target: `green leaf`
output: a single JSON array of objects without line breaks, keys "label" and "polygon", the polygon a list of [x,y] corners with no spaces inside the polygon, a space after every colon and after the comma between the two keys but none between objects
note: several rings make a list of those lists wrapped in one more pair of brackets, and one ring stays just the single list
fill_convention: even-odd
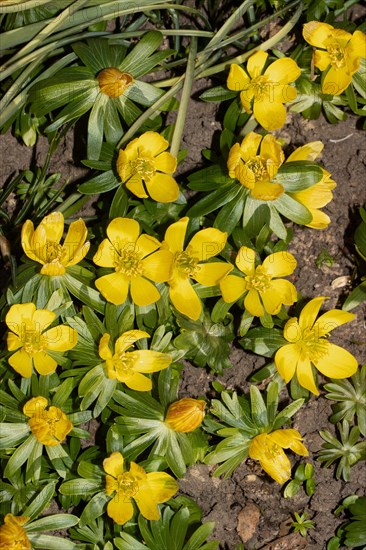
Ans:
[{"label": "green leaf", "polygon": [[105,94],[99,94],[94,103],[89,116],[88,126],[87,149],[87,153],[88,159],[99,160],[103,139],[103,130],[105,115],[105,107],[109,99]]},{"label": "green leaf", "polygon": [[31,520],[39,516],[42,511],[47,508],[50,503],[55,492],[56,481],[50,481],[36,496],[28,506],[22,512],[24,516],[30,516]]},{"label": "green leaf", "polygon": [[345,301],[342,307],[342,310],[349,311],[353,309],[366,300],[366,280],[359,285],[355,288],[354,288]]},{"label": "green leaf", "polygon": [[101,313],[104,313],[105,301],[101,299],[99,292],[77,280],[77,279],[68,273],[66,273],[63,279],[68,290],[82,302],[92,308]]},{"label": "green leaf", "polygon": [[61,485],[59,490],[61,494],[66,495],[72,496],[79,495],[86,499],[89,495],[93,495],[102,488],[100,480],[82,479],[74,479],[65,482]]},{"label": "green leaf", "polygon": [[4,449],[9,448],[15,446],[20,443],[23,439],[29,435],[30,429],[27,423],[22,424],[18,423],[2,423],[0,426],[0,449]]},{"label": "green leaf", "polygon": [[80,526],[86,526],[91,524],[94,520],[102,515],[104,511],[105,506],[110,499],[105,492],[100,492],[95,495],[85,507],[80,517]]},{"label": "green leaf", "polygon": [[229,90],[223,86],[218,86],[209,89],[203,92],[199,97],[202,101],[211,102],[216,102],[225,101],[229,99],[235,98],[238,94],[238,92]]},{"label": "green leaf", "polygon": [[295,161],[293,162],[289,162],[282,164],[276,176],[276,181],[282,184],[287,192],[296,192],[311,187],[320,181],[323,176],[323,172],[320,166],[316,163],[305,161]]},{"label": "green leaf", "polygon": [[194,204],[187,212],[187,216],[195,218],[203,216],[227,204],[235,199],[241,190],[241,186],[235,184],[223,186],[215,191],[204,197]]},{"label": "green leaf", "polygon": [[78,189],[80,193],[87,194],[98,194],[107,192],[121,185],[121,182],[117,178],[112,170],[107,170],[109,171],[103,173],[96,176],[84,183],[80,185]]},{"label": "green leaf", "polygon": [[34,435],[32,433],[26,440],[25,442],[20,445],[12,455],[9,460],[4,471],[4,476],[8,478],[12,477],[18,470],[20,470],[22,465],[26,462],[34,447],[38,442]]},{"label": "green leaf", "polygon": [[229,177],[227,173],[221,165],[212,165],[212,166],[205,168],[194,173],[189,176],[188,179],[189,182],[188,187],[195,190],[200,191],[208,191],[215,190],[222,187],[222,184],[232,184],[235,180]]},{"label": "green leaf", "polygon": [[272,329],[267,329],[263,327],[251,329],[239,342],[243,348],[266,357],[272,357],[275,352],[282,346],[288,343],[282,335],[282,331],[274,328]]},{"label": "green leaf", "polygon": [[117,190],[112,200],[109,212],[109,218],[112,219],[116,217],[123,217],[127,214],[129,203],[129,198],[123,185],[120,185]]},{"label": "green leaf", "polygon": [[[201,546],[207,539],[211,534],[215,526],[215,522],[206,522],[197,529],[191,537],[188,542],[184,547],[184,550],[196,550],[202,547]],[[213,541],[214,547],[215,549],[218,545],[217,541]]]},{"label": "green leaf", "polygon": [[36,520],[31,523],[27,525],[27,533],[31,533],[41,531],[65,529],[69,528],[75,525],[79,522],[79,518],[77,516],[70,514],[55,514]]},{"label": "green leaf", "polygon": [[262,428],[266,428],[268,425],[268,418],[267,409],[265,403],[259,390],[256,386],[252,385],[250,387],[251,408],[252,416],[254,422],[258,427]]},{"label": "green leaf", "polygon": [[312,215],[306,207],[290,196],[285,193],[275,201],[275,207],[282,215],[298,224],[305,225],[312,221]]},{"label": "green leaf", "polygon": [[33,548],[48,550],[76,550],[77,548],[76,544],[70,540],[65,539],[60,537],[48,535],[42,535],[31,533],[30,532],[28,538],[31,543]]},{"label": "green leaf", "polygon": [[247,194],[246,189],[241,189],[234,203],[231,202],[223,207],[217,216],[214,223],[214,227],[226,232],[230,235],[238,224],[243,214],[245,201]]},{"label": "green leaf", "polygon": [[87,90],[82,97],[79,97],[67,105],[62,110],[57,116],[54,122],[45,129],[46,133],[50,133],[56,130],[66,123],[81,117],[84,114],[92,107],[96,98],[96,90]]},{"label": "green leaf", "polygon": [[145,34],[133,49],[125,58],[119,67],[120,70],[124,72],[130,73],[136,78],[146,73],[145,72],[146,60],[161,44],[163,40],[163,34],[157,31],[150,31]]}]

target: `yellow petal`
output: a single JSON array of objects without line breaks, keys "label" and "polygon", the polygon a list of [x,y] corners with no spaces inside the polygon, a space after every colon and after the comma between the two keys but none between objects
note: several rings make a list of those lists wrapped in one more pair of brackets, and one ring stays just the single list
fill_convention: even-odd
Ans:
[{"label": "yellow petal", "polygon": [[252,112],[251,103],[253,98],[255,94],[255,90],[253,85],[249,85],[246,89],[240,92],[240,99],[242,106],[247,113],[251,113]]},{"label": "yellow petal", "polygon": [[163,152],[154,158],[154,165],[157,170],[164,173],[168,174],[172,174],[175,172],[177,164],[177,160],[171,153],[167,152]]},{"label": "yellow petal", "polygon": [[272,277],[281,277],[286,276],[292,274],[295,269],[297,265],[296,260],[293,255],[285,251],[284,251],[271,254],[266,257],[262,265],[265,272]]},{"label": "yellow petal", "polygon": [[319,230],[327,228],[331,221],[329,217],[324,213],[319,210],[309,208],[309,211],[312,216],[312,221],[308,224],[305,226],[310,227],[315,229],[319,229]]},{"label": "yellow petal", "polygon": [[158,133],[153,131],[148,131],[138,137],[136,144],[138,148],[142,148],[150,153],[154,157],[158,156],[169,147],[169,142]]},{"label": "yellow petal", "polygon": [[155,238],[151,236],[146,234],[142,234],[136,241],[135,251],[136,251],[142,259],[159,249],[161,245],[159,241]]},{"label": "yellow petal", "polygon": [[25,378],[31,377],[32,373],[32,359],[30,355],[22,349],[16,352],[8,358],[8,362],[14,369],[18,373]]},{"label": "yellow petal", "polygon": [[229,75],[227,81],[227,86],[229,90],[238,91],[242,90],[249,84],[250,80],[249,76],[246,73],[243,68],[236,64],[230,64],[230,70]]},{"label": "yellow petal", "polygon": [[202,311],[202,305],[200,300],[192,286],[188,278],[178,277],[174,279],[174,284],[170,284],[170,299],[176,309],[181,313],[194,320],[198,319]]},{"label": "yellow petal", "polygon": [[148,280],[143,277],[137,277],[131,280],[131,286],[130,290],[132,299],[135,304],[139,306],[146,306],[152,304],[160,299],[160,294],[156,287]]},{"label": "yellow petal", "polygon": [[311,142],[303,146],[299,147],[294,151],[290,154],[286,161],[287,162],[297,161],[302,160],[306,160],[313,161],[317,158],[324,148],[324,144],[320,141],[314,141],[316,142]]},{"label": "yellow petal", "polygon": [[48,239],[45,227],[41,222],[34,232],[31,242],[31,248],[35,252],[39,259],[39,262],[43,264],[47,262],[47,254],[46,256],[47,248],[47,243]]},{"label": "yellow petal", "polygon": [[317,21],[311,21],[303,25],[303,34],[304,38],[307,42],[313,46],[318,47],[325,49],[326,48],[325,43],[332,34],[335,28],[326,23],[322,23]]},{"label": "yellow petal", "polygon": [[233,302],[239,299],[243,295],[246,290],[246,284],[243,278],[233,275],[229,275],[223,279],[220,283],[220,288],[224,301],[228,303]]},{"label": "yellow petal", "polygon": [[296,373],[299,384],[306,389],[316,395],[319,395],[319,392],[316,386],[310,360],[306,358],[299,357]]},{"label": "yellow petal", "polygon": [[100,244],[93,258],[93,262],[97,265],[103,267],[114,267],[119,256],[116,250],[112,244],[109,239],[104,239]]},{"label": "yellow petal", "polygon": [[293,429],[280,429],[270,433],[268,436],[269,439],[274,442],[278,445],[283,448],[290,448],[294,440],[302,440],[301,434],[297,430]]},{"label": "yellow petal", "polygon": [[148,373],[157,372],[166,368],[171,364],[172,360],[170,355],[152,350],[136,350],[127,354],[129,358],[133,359],[133,363],[132,370],[143,373]]},{"label": "yellow petal", "polygon": [[179,194],[179,188],[177,183],[175,179],[169,174],[157,173],[148,181],[146,181],[146,187],[148,192],[152,199],[158,202],[166,203],[173,202],[178,198]]},{"label": "yellow petal", "polygon": [[334,309],[327,312],[323,314],[319,317],[314,325],[314,329],[318,338],[326,335],[334,329],[338,327],[355,319],[355,314],[339,310]]},{"label": "yellow petal", "polygon": [[43,375],[47,375],[56,371],[57,365],[57,361],[55,360],[45,352],[38,352],[33,355],[33,360],[35,369],[39,374]]},{"label": "yellow petal", "polygon": [[327,68],[331,63],[331,59],[328,52],[327,51],[319,50],[315,50],[313,54],[313,62],[316,67],[322,71],[325,71]]},{"label": "yellow petal", "polygon": [[5,321],[9,329],[16,334],[20,335],[22,328],[22,324],[28,325],[32,321],[33,315],[36,310],[36,306],[32,303],[26,303],[22,304],[15,304],[11,306],[5,318]]},{"label": "yellow petal", "polygon": [[241,271],[246,275],[255,275],[255,259],[256,255],[254,250],[249,248],[243,245],[239,250],[235,262],[237,267]]},{"label": "yellow petal", "polygon": [[261,181],[256,183],[254,187],[251,191],[251,196],[257,200],[270,201],[276,200],[278,198],[284,193],[284,187],[280,184]]},{"label": "yellow petal", "polygon": [[23,413],[30,418],[42,412],[48,405],[48,401],[45,397],[41,396],[38,396],[33,398],[26,402],[26,403],[23,407]]},{"label": "yellow petal", "polygon": [[71,349],[76,345],[78,337],[77,331],[69,326],[63,325],[59,325],[52,328],[43,333],[43,335],[46,340],[47,344],[47,349],[55,351],[67,351]]},{"label": "yellow petal", "polygon": [[340,95],[351,83],[352,79],[352,75],[342,68],[338,69],[331,67],[326,75],[322,84],[322,93],[327,94],[336,95]]},{"label": "yellow petal", "polygon": [[189,221],[189,217],[185,217],[170,225],[167,229],[165,235],[164,240],[167,245],[172,253],[179,252],[183,251],[186,232]]},{"label": "yellow petal", "polygon": [[22,227],[21,236],[21,243],[24,253],[31,259],[35,261],[40,262],[40,258],[37,253],[37,248],[33,250],[32,241],[34,233],[34,226],[32,220],[26,220]]},{"label": "yellow petal", "polygon": [[291,305],[297,301],[297,292],[295,286],[291,282],[284,279],[277,280],[272,280],[271,287],[272,291],[276,293],[280,298],[282,304],[287,305]]},{"label": "yellow petal", "polygon": [[113,452],[109,457],[103,460],[103,468],[106,473],[116,478],[124,472],[124,460],[123,455],[119,452]]},{"label": "yellow petal", "polygon": [[288,344],[283,346],[276,352],[274,360],[277,369],[280,375],[285,381],[287,383],[293,378],[299,358],[299,354],[297,348],[295,344]]},{"label": "yellow petal", "polygon": [[283,335],[286,340],[292,343],[299,341],[302,337],[300,325],[299,324],[297,318],[291,318],[286,322]]},{"label": "yellow petal", "polygon": [[314,364],[319,371],[324,375],[331,378],[340,379],[347,378],[353,375],[358,370],[358,363],[355,357],[348,351],[334,344],[328,343],[326,356],[325,355],[318,360],[313,360]]},{"label": "yellow petal", "polygon": [[173,260],[173,253],[169,250],[159,250],[142,261],[144,277],[145,276],[153,281],[159,283],[167,282],[171,275]]},{"label": "yellow petal", "polygon": [[160,513],[157,504],[165,502],[171,498],[178,491],[178,485],[172,476],[164,472],[152,472],[147,473],[145,481],[141,484],[138,492],[134,498],[142,515],[149,520],[154,520],[159,519]]},{"label": "yellow petal", "polygon": [[356,62],[351,69],[354,70],[358,70],[359,64],[359,58],[366,58],[366,35],[362,32],[357,30],[353,34],[347,46],[348,58],[353,61]]},{"label": "yellow petal", "polygon": [[201,284],[205,286],[211,286],[218,285],[223,278],[230,272],[233,270],[233,265],[221,262],[211,262],[213,263],[199,264],[199,269],[193,278]]},{"label": "yellow petal", "polygon": [[120,273],[115,272],[96,279],[95,284],[96,287],[106,300],[116,305],[119,305],[124,303],[128,295],[129,281]]},{"label": "yellow petal", "polygon": [[119,250],[128,243],[134,243],[136,242],[140,232],[140,228],[139,224],[136,220],[128,218],[114,218],[109,224],[107,228],[107,235],[109,239],[115,248]]},{"label": "yellow petal", "polygon": [[253,108],[253,113],[254,117],[260,125],[267,130],[270,131],[278,130],[284,126],[286,119],[286,110],[282,103],[278,102],[271,102],[267,100],[255,100]]},{"label": "yellow petal", "polygon": [[38,309],[34,312],[33,317],[33,322],[36,326],[38,331],[42,332],[56,319],[56,315],[53,311],[42,309]]},{"label": "yellow petal", "polygon": [[7,337],[7,345],[8,351],[14,351],[20,348],[23,344],[20,338],[17,336],[12,332],[8,332]]},{"label": "yellow petal", "polygon": [[226,244],[228,234],[215,228],[208,228],[197,232],[192,238],[189,244],[191,255],[199,259],[199,261],[204,261],[219,254],[222,251]]},{"label": "yellow petal", "polygon": [[134,373],[120,373],[117,377],[118,380],[123,383],[128,387],[136,391],[151,391],[152,387],[152,383],[150,379],[144,375],[136,372]]},{"label": "yellow petal", "polygon": [[229,176],[232,178],[236,178],[236,171],[238,166],[242,159],[241,150],[239,143],[235,143],[231,148],[229,152],[227,163],[227,167],[229,172]]},{"label": "yellow petal", "polygon": [[135,195],[139,198],[146,198],[149,196],[148,195],[143,184],[143,182],[142,178],[140,174],[136,173],[131,176],[126,183],[126,187]]},{"label": "yellow petal", "polygon": [[263,139],[261,144],[260,155],[262,157],[266,160],[266,165],[268,173],[271,179],[276,175],[279,168],[284,160],[284,154],[280,142],[271,134],[267,134]]},{"label": "yellow petal", "polygon": [[150,336],[147,332],[139,330],[130,330],[125,332],[120,336],[118,338],[115,343],[115,352],[118,356],[123,353],[131,347],[134,343],[140,339],[145,338],[150,338]]},{"label": "yellow petal", "polygon": [[293,59],[285,57],[276,60],[267,68],[264,74],[269,77],[270,81],[277,84],[287,84],[293,82],[298,79],[301,74],[301,70]]},{"label": "yellow petal", "polygon": [[119,525],[122,525],[129,521],[133,517],[134,509],[130,497],[123,496],[123,500],[119,498],[117,493],[112,500],[108,502],[107,509],[107,514],[113,521]]},{"label": "yellow petal", "polygon": [[110,359],[112,359],[112,353],[109,346],[110,339],[110,335],[108,333],[104,333],[99,343],[99,347],[98,352],[100,357],[105,360]]},{"label": "yellow petal", "polygon": [[262,139],[261,135],[254,132],[249,132],[245,137],[242,142],[240,146],[241,154],[244,161],[250,160],[254,157],[257,156],[258,150],[260,144]]},{"label": "yellow petal", "polygon": [[63,234],[64,230],[64,215],[60,212],[54,212],[42,219],[41,226],[45,229],[47,240],[59,243]]},{"label": "yellow petal", "polygon": [[246,68],[251,78],[255,78],[261,75],[262,73],[268,57],[268,53],[260,50],[249,57]]},{"label": "yellow petal", "polygon": [[245,297],[244,302],[244,306],[245,308],[251,315],[260,317],[264,315],[264,309],[262,304],[260,300],[259,293],[255,290],[251,289]]},{"label": "yellow petal", "polygon": [[328,297],[320,296],[309,301],[302,310],[299,317],[299,324],[302,331],[308,328],[312,328],[315,322],[316,318],[323,303]]},{"label": "yellow petal", "polygon": [[333,187],[325,179],[324,176],[321,181],[310,187],[292,194],[291,195],[294,199],[298,201],[309,209],[317,209],[323,207],[331,201],[333,197],[332,191]]},{"label": "yellow petal", "polygon": [[270,440],[268,434],[260,434],[253,439],[249,448],[249,455],[252,459],[260,461],[261,466],[266,473],[279,483],[283,483],[289,479],[291,475],[291,465],[289,460],[283,451],[282,448]]},{"label": "yellow petal", "polygon": [[275,292],[272,287],[264,292],[260,291],[260,295],[265,311],[271,315],[276,315],[280,311],[282,304],[282,297]]},{"label": "yellow petal", "polygon": [[[82,219],[76,221],[71,223],[68,231],[64,241],[63,248],[66,252],[65,263],[67,265],[74,265],[80,261],[85,256],[89,249],[90,243],[86,246],[83,246],[86,240],[87,234],[87,229],[85,223]],[[79,259],[75,261],[77,257]]]}]

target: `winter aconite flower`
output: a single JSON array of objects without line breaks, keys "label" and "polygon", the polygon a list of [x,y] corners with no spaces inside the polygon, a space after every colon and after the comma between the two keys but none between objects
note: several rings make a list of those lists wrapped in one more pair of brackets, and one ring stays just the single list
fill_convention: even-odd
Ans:
[{"label": "winter aconite flower", "polygon": [[200,426],[204,418],[205,414],[204,410],[206,405],[206,401],[190,398],[183,398],[177,401],[176,401],[169,405],[165,419],[165,423],[173,430],[176,432],[185,433],[191,432]]},{"label": "winter aconite flower", "polygon": [[185,236],[189,220],[187,216],[170,225],[165,234],[164,243],[169,249],[173,256],[173,266],[172,275],[168,282],[170,289],[169,293],[171,301],[176,309],[191,319],[197,320],[201,314],[202,306],[200,299],[191,284],[191,278],[205,286],[211,286],[218,285],[221,279],[231,271],[233,267],[229,264],[222,262],[210,262],[206,261],[220,253],[226,244],[227,238],[227,233],[214,228],[209,228],[199,231],[193,236],[188,245],[184,247]]},{"label": "winter aconite flower", "polygon": [[102,241],[93,259],[95,264],[102,267],[114,268],[114,272],[98,278],[94,283],[106,300],[116,305],[124,303],[129,293],[134,303],[139,306],[145,306],[155,302],[161,297],[153,282],[160,283],[167,281],[171,274],[172,257],[168,250],[159,250],[161,245],[158,240],[151,236],[144,234],[140,235],[140,225],[136,220],[125,218],[115,218],[109,224],[106,231],[108,238]]},{"label": "winter aconite flower", "polygon": [[77,331],[66,325],[59,325],[49,328],[56,318],[56,313],[45,309],[37,309],[34,303],[12,305],[7,314],[5,320],[10,331],[7,337],[8,351],[16,351],[8,359],[9,364],[23,377],[32,377],[32,365],[39,374],[46,375],[56,371],[57,361],[47,352],[63,352],[71,349],[77,344]]},{"label": "winter aconite flower", "polygon": [[64,232],[64,218],[62,212],[53,212],[42,220],[38,227],[34,231],[34,226],[32,220],[27,220],[22,227],[21,238],[22,247],[26,255],[43,266],[40,272],[43,275],[54,276],[60,276],[65,274],[68,266],[72,266],[80,262],[86,255],[90,246],[89,240],[86,243],[87,231],[84,221],[80,219],[71,223],[65,238],[63,244],[59,244]]},{"label": "winter aconite flower", "polygon": [[314,53],[314,65],[322,71],[328,70],[322,82],[322,92],[327,94],[340,95],[350,84],[352,80],[352,75],[360,69],[360,58],[366,58],[366,35],[362,32],[357,30],[352,34],[341,29],[335,28],[329,24],[316,21],[310,21],[304,25],[303,32],[303,36],[308,43],[317,48]]},{"label": "winter aconite flower", "polygon": [[128,144],[124,150],[120,150],[117,161],[117,170],[122,181],[131,192],[140,198],[146,198],[149,196],[156,201],[165,203],[175,201],[179,195],[179,188],[175,180],[172,175],[176,169],[177,161],[175,157],[170,153],[165,150],[169,147],[169,142],[156,132],[148,131]]},{"label": "winter aconite flower", "polygon": [[244,295],[244,307],[253,316],[263,316],[265,312],[275,316],[283,305],[292,305],[297,299],[297,290],[290,281],[280,278],[292,274],[296,267],[297,263],[293,255],[286,252],[277,252],[266,257],[261,265],[256,266],[254,250],[243,246],[239,251],[235,262],[238,269],[242,272],[244,276],[229,275],[220,282],[220,288],[225,302],[234,302]]},{"label": "winter aconite flower", "polygon": [[302,442],[302,438],[299,432],[294,429],[283,429],[268,433],[262,433],[253,438],[250,445],[249,452],[250,459],[259,460],[262,468],[277,482],[282,484],[291,478],[291,464],[283,449],[290,449],[297,454],[301,456],[308,456],[308,451]]},{"label": "winter aconite flower", "polygon": [[5,550],[27,550],[32,548],[31,544],[23,527],[30,519],[30,517],[22,516],[15,516],[9,512],[4,518],[4,523],[0,527],[0,549]]},{"label": "winter aconite flower", "polygon": [[324,375],[331,378],[340,379],[352,376],[358,368],[358,363],[354,356],[346,350],[329,342],[326,338],[332,330],[354,319],[355,314],[334,309],[323,314],[317,319],[318,313],[326,297],[320,296],[312,300],[303,308],[298,319],[294,318],[289,319],[284,328],[284,337],[290,343],[283,346],[275,353],[275,364],[282,378],[288,383],[296,373],[299,384],[317,396],[319,392],[315,384],[312,365]]},{"label": "winter aconite flower", "polygon": [[107,513],[117,524],[122,525],[131,519],[134,513],[134,508],[132,503],[132,499],[135,501],[142,515],[149,520],[158,520],[161,516],[157,505],[167,501],[175,494],[178,489],[178,485],[172,476],[164,472],[152,472],[146,473],[142,467],[131,461],[129,471],[124,471],[124,459],[121,453],[117,452],[113,452],[108,458],[104,460],[103,465],[106,475],[106,494],[114,497],[108,502],[107,509]]},{"label": "winter aconite flower", "polygon": [[[302,204],[308,209],[312,216],[312,221],[306,226],[318,229],[323,229],[327,227],[331,221],[328,215],[319,210],[326,205],[332,200],[333,196],[332,190],[338,185],[332,180],[328,171],[322,168],[323,176],[319,182],[312,186],[302,190],[288,194],[293,198]],[[303,161],[309,160],[312,161],[316,159],[324,147],[322,142],[312,142],[298,148],[287,158],[286,162]]]},{"label": "winter aconite flower", "polygon": [[168,367],[172,361],[170,355],[152,350],[134,350],[128,351],[138,339],[151,337],[148,333],[140,330],[130,330],[120,336],[115,343],[114,354],[109,347],[110,337],[108,333],[104,334],[100,341],[99,348],[99,355],[105,361],[107,373],[110,379],[115,379],[125,384],[131,389],[141,391],[150,391],[152,387],[152,383],[150,379],[142,374],[156,372],[162,370]]},{"label": "winter aconite flower", "polygon": [[285,190],[282,184],[274,182],[278,170],[285,159],[285,157],[280,144],[273,135],[269,134],[264,137],[254,132],[249,132],[245,137],[240,145],[239,143],[234,144],[229,153],[227,164],[230,177],[235,178],[245,187],[250,189],[250,194],[252,198],[264,201],[271,201],[275,200],[283,194]]},{"label": "winter aconite flower", "polygon": [[48,407],[48,400],[41,396],[28,400],[23,409],[23,413],[30,418],[28,422],[30,428],[33,434],[40,443],[47,446],[54,446],[59,445],[65,439],[67,434],[73,429],[73,425],[64,412],[60,408],[53,406]]},{"label": "winter aconite flower", "polygon": [[112,98],[116,98],[122,95],[126,91],[127,87],[133,83],[134,81],[133,77],[128,73],[120,71],[117,67],[110,67],[109,68],[103,69],[96,77],[99,85],[100,91],[104,94]]},{"label": "winter aconite flower", "polygon": [[239,91],[241,103],[247,114],[252,112],[256,121],[269,131],[277,130],[285,124],[286,116],[286,110],[283,104],[293,101],[297,95],[296,89],[288,84],[295,81],[301,74],[301,70],[293,59],[284,57],[275,61],[263,72],[269,54],[263,51],[258,51],[248,59],[246,70],[236,64],[231,65],[227,83],[228,90]]}]

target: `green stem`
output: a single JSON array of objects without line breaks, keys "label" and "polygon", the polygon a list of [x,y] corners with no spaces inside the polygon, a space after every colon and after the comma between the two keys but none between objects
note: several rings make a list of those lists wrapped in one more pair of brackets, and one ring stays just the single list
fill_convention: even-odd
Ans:
[{"label": "green stem", "polygon": [[174,131],[172,139],[170,151],[173,156],[177,157],[179,150],[183,133],[191,91],[194,78],[195,64],[197,49],[197,37],[192,37],[190,44],[190,49],[188,58],[186,71],[184,77],[184,82],[182,94],[179,108]]}]

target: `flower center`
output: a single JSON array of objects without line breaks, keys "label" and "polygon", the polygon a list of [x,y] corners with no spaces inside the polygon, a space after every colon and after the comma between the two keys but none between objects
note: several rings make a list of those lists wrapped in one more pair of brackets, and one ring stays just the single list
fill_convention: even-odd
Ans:
[{"label": "flower center", "polygon": [[22,342],[24,351],[30,355],[43,351],[46,346],[45,338],[40,332],[32,328],[22,327],[20,338]]},{"label": "flower center", "polygon": [[296,344],[296,345],[300,353],[311,360],[316,361],[323,357],[327,353],[329,342],[324,338],[319,338],[314,329],[306,328],[302,332],[301,338]]},{"label": "flower center", "polygon": [[29,419],[28,423],[34,436],[36,437],[38,441],[44,445],[53,446],[58,445],[72,429],[72,425],[64,413],[57,407],[52,406],[48,411],[44,409],[36,412],[36,414]]},{"label": "flower center", "polygon": [[117,477],[118,490],[117,488],[118,495],[121,499],[123,503],[122,496],[129,497],[134,496],[138,492],[139,486],[138,482],[134,476],[129,472],[125,472]]},{"label": "flower center", "polygon": [[53,241],[47,241],[45,245],[45,253],[46,263],[52,263],[50,262],[60,261],[61,263],[61,260],[65,253],[64,247],[58,243]]},{"label": "flower center", "polygon": [[115,355],[113,358],[113,366],[116,373],[118,375],[128,374],[131,370],[133,365],[133,360],[130,354],[124,353],[119,354],[121,355]]},{"label": "flower center", "polygon": [[253,172],[256,181],[261,181],[266,180],[267,182],[270,178],[265,163],[261,157],[257,156],[250,159],[250,160],[245,163],[247,168]]},{"label": "flower center", "polygon": [[254,275],[249,275],[245,277],[246,287],[247,285],[247,290],[252,290],[250,289],[256,290],[259,292],[265,292],[270,286],[271,277],[263,271],[263,266],[258,266]]},{"label": "flower center", "polygon": [[180,252],[176,252],[174,258],[174,264],[177,270],[182,274],[188,277],[194,277],[194,276],[200,268],[198,264],[199,259],[193,256],[190,252],[189,247],[184,251]]},{"label": "flower center", "polygon": [[98,74],[97,79],[101,92],[108,96],[112,98],[116,98],[120,96],[125,92],[126,88],[134,82],[133,77],[128,73],[121,72],[118,68],[112,67],[104,69]]},{"label": "flower center", "polygon": [[115,261],[115,268],[116,272],[120,272],[124,274],[127,278],[135,278],[143,273],[143,267],[140,256],[134,249],[129,248],[125,248],[120,250],[117,258]]},{"label": "flower center", "polygon": [[138,174],[143,177],[145,181],[148,181],[155,175],[156,171],[151,159],[145,156],[140,156],[135,160],[130,161],[130,169],[133,174]]},{"label": "flower center", "polygon": [[333,42],[327,46],[327,51],[331,61],[332,66],[339,68],[343,67],[345,64],[345,51],[337,42]]},{"label": "flower center", "polygon": [[259,100],[264,99],[265,95],[269,98],[270,93],[270,89],[272,85],[272,83],[268,80],[268,76],[262,75],[257,77],[253,78],[250,84],[253,90],[255,99]]}]

